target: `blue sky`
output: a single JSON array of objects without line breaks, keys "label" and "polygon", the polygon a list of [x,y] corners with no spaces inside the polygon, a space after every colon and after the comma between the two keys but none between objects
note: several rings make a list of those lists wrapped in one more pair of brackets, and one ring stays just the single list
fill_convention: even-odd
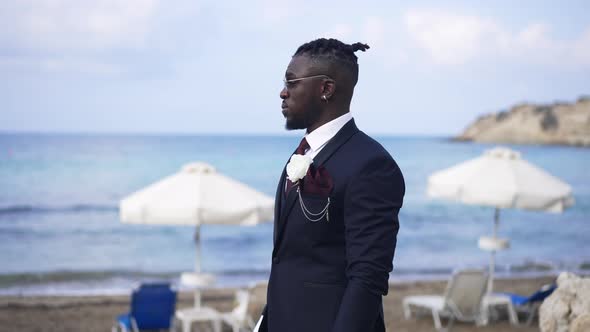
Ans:
[{"label": "blue sky", "polygon": [[300,44],[319,37],[334,37],[350,43],[361,41],[372,46],[368,52],[359,54],[360,76],[351,110],[360,127],[368,133],[398,135],[445,135],[459,132],[480,114],[504,109],[521,102],[575,101],[579,96],[590,94],[590,4],[586,1],[436,1],[297,1],[271,0],[234,1],[166,0],[48,0],[26,1],[0,1],[0,131],[167,133],[198,134],[216,133],[285,134],[279,96],[285,68],[292,54]]}]

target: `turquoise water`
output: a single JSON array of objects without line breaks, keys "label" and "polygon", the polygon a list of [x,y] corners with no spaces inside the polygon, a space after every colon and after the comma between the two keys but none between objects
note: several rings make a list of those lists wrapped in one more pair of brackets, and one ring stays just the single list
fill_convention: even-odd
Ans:
[{"label": "turquoise water", "polygon": [[[193,161],[206,161],[222,172],[272,196],[282,168],[300,137],[208,136],[159,136],[14,134],[0,133],[0,294],[104,293],[125,291],[139,280],[166,279],[176,281],[179,273],[193,269],[194,257],[193,227],[129,225],[120,223],[118,216],[118,201],[128,194],[180,169],[183,164]],[[391,279],[398,280],[447,276],[453,269],[469,266],[486,267],[490,256],[477,248],[477,237],[492,233],[493,209],[428,199],[425,193],[427,176],[435,171],[477,156],[494,145],[451,142],[445,138],[377,137],[398,162],[405,176],[407,188],[404,206],[400,214],[401,229]],[[561,214],[507,210],[501,212],[500,236],[511,238],[511,248],[496,255],[500,275],[534,274],[564,270],[590,271],[590,150],[572,147],[550,146],[509,146],[523,153],[523,157],[572,185],[577,205]],[[217,274],[218,285],[242,284],[267,278],[272,248],[272,223],[252,227],[204,226],[202,230],[202,270]]]}]

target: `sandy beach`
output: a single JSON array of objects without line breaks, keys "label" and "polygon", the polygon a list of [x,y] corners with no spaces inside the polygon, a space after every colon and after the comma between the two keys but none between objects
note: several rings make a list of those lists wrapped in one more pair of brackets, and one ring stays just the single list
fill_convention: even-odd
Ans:
[{"label": "sandy beach", "polygon": [[[129,305],[129,296],[70,296],[34,297],[2,296],[0,300],[0,331],[41,331],[45,332],[94,331],[109,331],[117,315],[128,311]],[[419,281],[419,282],[390,283],[390,292],[384,299],[384,309],[387,331],[406,332],[434,331],[432,319],[426,316],[416,319],[406,320],[403,316],[401,303],[404,296],[422,294],[442,294],[447,281]],[[541,286],[554,280],[551,276],[525,279],[502,279],[495,282],[496,291],[514,292],[524,294],[530,294]],[[480,327],[465,323],[456,323],[452,331],[517,331],[521,332],[538,331],[537,322],[530,327],[515,327],[510,325],[504,316],[497,321],[491,322],[488,326]],[[233,303],[232,288],[206,290],[203,297],[204,305],[224,311],[230,310]],[[253,296],[248,309],[252,317],[257,317],[265,301],[266,284],[261,284],[253,289]],[[192,306],[192,293],[180,293],[177,303],[177,308],[183,308]],[[193,331],[202,331],[195,323]],[[229,327],[225,326],[223,331],[230,331]]]}]

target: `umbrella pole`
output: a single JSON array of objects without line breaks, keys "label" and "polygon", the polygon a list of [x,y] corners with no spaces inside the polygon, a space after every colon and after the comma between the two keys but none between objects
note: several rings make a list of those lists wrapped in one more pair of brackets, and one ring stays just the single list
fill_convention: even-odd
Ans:
[{"label": "umbrella pole", "polygon": [[[489,271],[488,282],[487,293],[490,294],[493,292],[493,284],[495,265],[495,256],[496,252],[494,249],[491,253]],[[494,221],[493,238],[496,239],[499,225],[499,208],[496,207],[495,210],[494,217]]]},{"label": "umbrella pole", "polygon": [[[195,271],[198,275],[201,271],[201,266],[200,247],[201,243],[200,242],[200,225],[197,225],[195,229],[195,236],[194,236],[196,252],[195,259]],[[200,290],[197,288],[195,291],[194,306],[198,309],[201,305],[201,297]]]},{"label": "umbrella pole", "polygon": [[195,233],[194,237],[196,250],[195,261],[195,270],[196,274],[201,272],[200,251],[200,225],[196,225]]}]

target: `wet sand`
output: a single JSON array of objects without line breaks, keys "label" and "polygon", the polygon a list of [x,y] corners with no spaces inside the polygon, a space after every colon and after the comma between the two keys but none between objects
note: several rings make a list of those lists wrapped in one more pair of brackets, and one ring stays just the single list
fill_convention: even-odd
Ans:
[{"label": "wet sand", "polygon": [[[129,310],[129,296],[29,296],[25,297],[13,296],[1,296],[0,301],[0,331],[37,331],[42,332],[97,331],[110,331],[116,316]],[[431,315],[408,320],[404,319],[401,305],[403,297],[411,295],[426,294],[443,294],[447,281],[421,281],[421,282],[390,283],[390,292],[383,300],[387,331],[394,332],[411,332],[434,331]],[[513,292],[529,295],[541,286],[555,280],[551,276],[525,279],[502,279],[495,281],[495,291]],[[477,327],[473,324],[456,322],[453,328],[453,332],[470,331],[510,331],[527,332],[539,330],[537,321],[530,327],[514,327],[509,324],[504,314],[487,326]],[[234,289],[227,288],[206,290],[203,295],[203,305],[210,306],[222,311],[230,311],[234,303],[233,294]],[[266,285],[261,283],[252,290],[252,297],[249,308],[249,313],[256,320],[265,301]],[[192,306],[192,293],[180,293],[177,303],[177,309]],[[193,331],[207,330],[204,325],[194,324]],[[231,331],[228,326],[224,326],[224,331]]]}]

